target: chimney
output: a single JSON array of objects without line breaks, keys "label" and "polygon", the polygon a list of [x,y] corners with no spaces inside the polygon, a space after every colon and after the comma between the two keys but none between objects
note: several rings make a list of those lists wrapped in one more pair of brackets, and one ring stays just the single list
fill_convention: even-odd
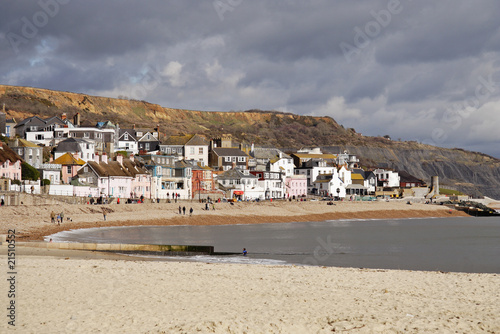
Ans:
[{"label": "chimney", "polygon": [[61,121],[62,119],[63,121],[67,119],[67,114],[66,113],[62,113],[61,117]]},{"label": "chimney", "polygon": [[136,127],[134,123],[133,126],[134,131]]},{"label": "chimney", "polygon": [[108,162],[108,158],[106,154],[107,153],[102,153],[102,154],[101,158],[102,162],[107,164]]},{"label": "chimney", "polygon": [[99,154],[96,153],[94,156],[94,160],[98,165],[100,163]]},{"label": "chimney", "polygon": [[123,165],[123,156],[120,154],[119,153],[116,157],[116,161],[121,165]]},{"label": "chimney", "polygon": [[73,155],[74,158],[78,160],[79,158],[80,160],[80,152],[75,152]]},{"label": "chimney", "polygon": [[78,113],[76,113],[73,119],[73,124],[76,126],[80,126],[80,114]]},{"label": "chimney", "polygon": [[134,154],[131,154],[129,158],[133,163],[134,161]]},{"label": "chimney", "polygon": [[158,139],[159,138],[160,126],[158,123],[157,126],[154,130],[155,130],[154,137]]}]

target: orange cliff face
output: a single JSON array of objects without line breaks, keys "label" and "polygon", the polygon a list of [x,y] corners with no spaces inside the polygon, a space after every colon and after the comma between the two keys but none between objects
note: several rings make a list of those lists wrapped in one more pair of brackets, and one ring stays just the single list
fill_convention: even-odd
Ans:
[{"label": "orange cliff face", "polygon": [[[6,104],[8,117],[13,117],[19,120],[36,115],[42,118],[54,116],[60,116],[64,111],[70,119],[76,112],[80,113],[82,121],[87,120],[93,122],[101,120],[109,120],[114,123],[119,123],[122,128],[134,124],[141,127],[153,127],[159,124],[168,134],[185,133],[197,133],[209,135],[221,132],[236,132],[251,134],[256,125],[260,127],[271,124],[276,127],[297,123],[302,127],[315,126],[321,123],[323,129],[329,129],[331,133],[344,130],[330,117],[318,117],[294,115],[289,113],[269,112],[255,110],[244,112],[201,111],[170,108],[142,101],[119,98],[111,98],[37,88],[0,85],[0,101]],[[283,132],[282,128],[277,131]]]}]

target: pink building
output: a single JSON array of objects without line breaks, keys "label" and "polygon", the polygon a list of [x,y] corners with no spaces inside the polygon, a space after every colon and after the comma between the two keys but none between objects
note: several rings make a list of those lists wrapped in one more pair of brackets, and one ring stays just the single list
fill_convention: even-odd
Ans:
[{"label": "pink building", "polygon": [[108,160],[106,154],[103,154],[100,160],[98,154],[95,157],[97,161],[88,161],[77,173],[78,180],[81,185],[97,188],[99,195],[121,198],[139,198],[142,196],[149,199],[151,195],[151,177],[146,168],[132,157],[129,159],[125,159],[119,154],[116,161]]},{"label": "pink building", "polygon": [[85,163],[81,158],[80,160],[78,152],[74,155],[68,152],[50,163],[62,165],[62,177],[61,181],[65,184],[69,184],[72,178],[76,175],[78,171]]},{"label": "pink building", "polygon": [[0,141],[0,177],[15,180],[21,180],[22,176],[21,169],[21,165],[22,159],[11,149],[7,145]]},{"label": "pink building", "polygon": [[131,197],[136,198],[140,198],[142,195],[145,198],[151,198],[151,176],[149,172],[144,168],[137,168],[137,164],[134,158],[134,155],[131,155],[129,159],[123,159],[123,156],[119,155],[116,158],[119,163],[122,164],[133,177],[131,181]]},{"label": "pink building", "polygon": [[295,197],[302,196],[306,196],[307,194],[307,176],[305,175],[292,175],[291,177],[287,177],[285,180],[286,196],[287,198],[295,196]]}]

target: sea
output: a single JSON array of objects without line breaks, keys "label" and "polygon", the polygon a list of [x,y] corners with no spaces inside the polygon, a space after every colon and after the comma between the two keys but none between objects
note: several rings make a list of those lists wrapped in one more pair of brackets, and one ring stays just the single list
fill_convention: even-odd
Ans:
[{"label": "sea", "polygon": [[[336,220],[284,223],[272,223],[211,226],[153,226],[107,227],[74,230],[60,232],[47,237],[56,242],[125,243],[136,244],[201,245],[215,246],[215,252],[231,254],[210,256],[206,255],[176,257],[142,255],[160,261],[194,261],[214,263],[243,263],[248,264],[326,266],[361,268],[415,270],[430,271],[480,273],[500,273],[500,219],[496,217],[452,217],[443,218],[389,219],[359,220]],[[248,251],[247,257],[242,255],[243,247]]]}]

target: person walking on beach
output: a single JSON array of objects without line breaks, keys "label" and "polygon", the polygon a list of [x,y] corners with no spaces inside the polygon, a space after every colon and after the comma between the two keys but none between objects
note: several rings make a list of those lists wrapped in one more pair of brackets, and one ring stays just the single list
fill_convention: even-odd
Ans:
[{"label": "person walking on beach", "polygon": [[63,210],[60,214],[61,222],[61,224],[64,220],[64,214]]},{"label": "person walking on beach", "polygon": [[186,209],[184,205],[182,209],[184,215],[185,215]]},{"label": "person walking on beach", "polygon": [[192,216],[193,210],[192,206],[189,211],[190,215],[191,216]]},{"label": "person walking on beach", "polygon": [[105,222],[106,220],[107,210],[104,208],[102,208],[103,218]]},{"label": "person walking on beach", "polygon": [[51,219],[51,223],[55,223],[55,218],[56,216],[54,211],[51,211],[50,217]]},{"label": "person walking on beach", "polygon": [[58,225],[60,225],[61,219],[61,217],[59,213],[57,216],[57,221]]},{"label": "person walking on beach", "polygon": [[243,248],[243,256],[247,256],[247,252],[246,248]]},{"label": "person walking on beach", "polygon": [[179,211],[179,215],[181,215],[182,208],[180,207],[182,206],[179,206],[178,211]]}]

